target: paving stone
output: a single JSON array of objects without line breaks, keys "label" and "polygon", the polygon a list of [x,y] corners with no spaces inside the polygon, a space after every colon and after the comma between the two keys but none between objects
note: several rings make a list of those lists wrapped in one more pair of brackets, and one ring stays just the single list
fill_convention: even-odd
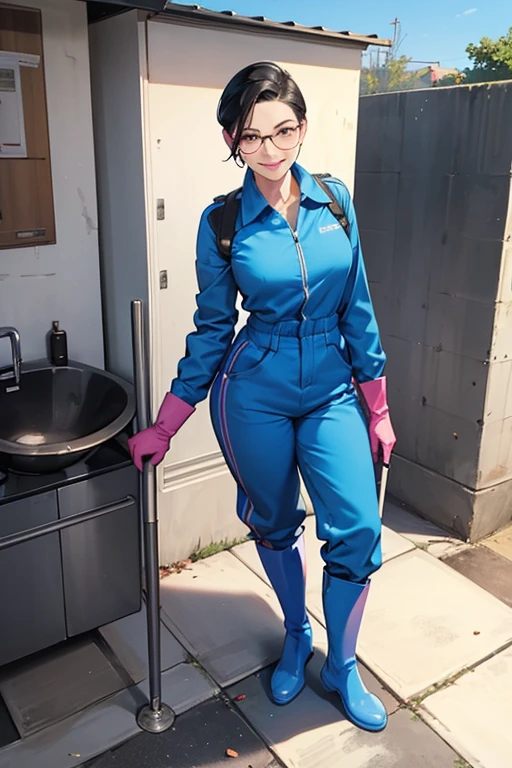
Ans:
[{"label": "paving stone", "polygon": [[507,604],[512,608],[512,561],[506,558],[485,546],[476,546],[442,559],[443,562],[471,580]]},{"label": "paving stone", "polygon": [[19,739],[20,737],[18,732],[15,727],[9,712],[2,699],[0,697],[0,749],[5,746]]},{"label": "paving stone", "polygon": [[[147,680],[140,685],[129,688],[52,726],[46,728],[0,750],[0,768],[73,768],[113,748],[140,732],[135,717],[137,712],[148,700]],[[190,664],[180,664],[162,674],[162,700],[180,714],[212,697],[217,691],[210,686],[201,673]]]},{"label": "paving stone", "polygon": [[409,511],[402,506],[400,502],[392,497],[388,497],[384,506],[383,519],[384,525],[437,558],[454,552],[466,546],[465,542],[432,523]]},{"label": "paving stone", "polygon": [[[318,679],[319,663],[315,657],[307,668],[307,687],[295,700],[285,707],[276,706],[268,700],[269,669],[238,683],[227,691],[232,698],[244,693],[247,698],[235,703],[241,712],[283,762],[291,768],[332,768],[337,765],[346,768],[442,768],[451,768],[457,756],[447,745],[419,720],[413,720],[410,711],[397,710],[397,703],[390,697],[384,699],[388,712],[392,712],[387,728],[379,734],[364,732],[346,720],[336,695],[325,693]],[[378,696],[382,693],[376,686],[369,686]]]},{"label": "paving stone", "polygon": [[[339,711],[339,703],[336,695],[326,692],[323,687],[320,680],[320,671],[326,659],[327,651],[327,637],[325,629],[313,620],[312,624],[313,630],[314,656],[307,666],[306,673],[306,687],[299,697],[286,707],[295,709],[298,713],[309,710],[313,706],[322,706],[329,709],[333,706]],[[233,697],[241,693],[247,693],[246,688],[253,691],[257,689],[259,697],[261,692],[268,701],[271,713],[283,708],[273,704],[270,697],[270,678],[276,665],[271,665],[229,688],[227,693]],[[384,704],[388,713],[396,711],[401,704],[364,665],[360,662],[359,667],[362,679],[367,688],[380,697]],[[342,716],[338,711],[338,717]]]},{"label": "paving stone", "polygon": [[362,625],[358,649],[361,659],[399,697],[406,699],[485,657],[512,641],[512,610],[496,598],[437,559],[418,549],[386,563],[379,572],[372,577],[372,584]]},{"label": "paving stone", "polygon": [[512,526],[508,526],[507,528],[482,542],[482,544],[499,554],[511,560],[512,560]]},{"label": "paving stone", "polygon": [[[139,735],[107,754],[87,764],[86,768],[221,768],[228,764],[234,768],[277,768],[274,757],[261,740],[240,716],[237,711],[217,699],[205,703],[178,718],[172,728],[157,736],[145,733]],[[238,753],[238,757],[227,758],[226,753],[227,748],[234,750]]]},{"label": "paving stone", "polygon": [[274,591],[229,552],[222,552],[200,561],[178,574],[172,574],[161,581],[162,620],[173,634],[205,668],[219,685],[226,686],[271,663],[279,657],[283,638],[282,613]]},{"label": "paving stone", "polygon": [[123,689],[125,683],[90,636],[69,641],[5,667],[0,676],[0,692],[22,737],[47,727]]},{"label": "paving stone", "polygon": [[[100,628],[99,632],[115,654],[134,682],[138,683],[147,677],[148,669],[147,628],[146,605],[144,601],[140,612],[126,617]],[[187,652],[161,622],[161,666],[164,671],[186,660]]]},{"label": "paving stone", "polygon": [[504,768],[510,765],[512,752],[512,731],[510,725],[512,718],[512,648],[508,648],[464,675],[452,685],[425,699],[422,706],[432,727],[461,754],[475,768]]}]

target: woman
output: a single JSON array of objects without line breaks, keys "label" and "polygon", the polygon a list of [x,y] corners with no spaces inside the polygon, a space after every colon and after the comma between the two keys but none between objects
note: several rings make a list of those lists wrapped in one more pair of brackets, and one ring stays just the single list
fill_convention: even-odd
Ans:
[{"label": "woman", "polygon": [[[348,217],[349,235],[329,211],[330,198],[296,160],[307,132],[306,105],[296,82],[276,64],[261,61],[239,71],[226,86],[218,105],[218,118],[234,161],[247,167],[229,262],[219,254],[211,214],[222,202],[207,207],[201,219],[197,242],[198,308],[194,318],[196,330],[187,337],[187,350],[154,425],[129,440],[134,461],[141,470],[143,456],[156,465],[163,460],[171,439],[211,389],[211,417],[224,457],[238,485],[237,513],[249,528],[263,565],[283,608],[286,632],[282,656],[272,676],[271,689],[274,702],[285,705],[297,696],[305,685],[304,668],[313,653],[311,627],[306,614],[303,527],[305,509],[300,497],[299,468],[313,503],[324,562],[323,599],[329,646],[321,676],[325,689],[339,693],[347,715],[357,726],[374,731],[385,728],[387,717],[381,701],[365,689],[356,666],[355,647],[371,576],[381,565],[381,530],[372,458],[388,460],[395,441],[386,403],[385,362],[367,284],[354,211],[347,188],[335,178],[327,183]],[[232,344],[237,315],[235,304],[238,290],[250,315],[246,325]],[[355,381],[369,409],[369,425],[364,418],[355,389]]]}]

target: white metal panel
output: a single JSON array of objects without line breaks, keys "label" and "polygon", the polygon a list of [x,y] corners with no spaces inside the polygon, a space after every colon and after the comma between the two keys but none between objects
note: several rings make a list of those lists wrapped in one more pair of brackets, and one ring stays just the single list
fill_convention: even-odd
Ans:
[{"label": "white metal panel", "polygon": [[130,303],[134,298],[148,302],[148,248],[147,244],[143,115],[139,55],[139,26],[136,12],[122,14],[92,25],[90,30],[91,75],[96,162],[98,181],[98,199],[100,219],[100,249],[107,360],[109,370],[130,380],[133,376],[132,349],[130,325]]},{"label": "white metal panel", "polygon": [[[217,102],[225,85],[234,73],[252,61],[277,60],[296,78],[308,105],[309,132],[299,161],[311,171],[329,171],[353,186],[358,99],[360,52],[352,50],[243,33],[236,33],[164,23],[157,20],[148,23],[148,81],[145,85],[147,118],[146,132],[149,225],[151,232],[150,280],[152,297],[153,393],[155,405],[160,402],[176,372],[176,364],[185,351],[185,335],[192,331],[197,289],[195,269],[195,244],[200,214],[215,196],[242,184],[243,173],[233,162],[223,163],[228,154],[216,117]],[[226,471],[210,423],[207,403],[202,403],[172,444],[160,474],[159,512],[166,535],[162,535],[162,556],[167,560],[186,554],[196,529],[206,543],[224,530],[224,536],[241,532],[234,513],[233,487],[226,485]],[[156,221],[156,200],[165,199],[165,220]],[[168,270],[168,289],[158,289],[160,270]],[[197,499],[210,499],[206,509],[197,509]]]}]

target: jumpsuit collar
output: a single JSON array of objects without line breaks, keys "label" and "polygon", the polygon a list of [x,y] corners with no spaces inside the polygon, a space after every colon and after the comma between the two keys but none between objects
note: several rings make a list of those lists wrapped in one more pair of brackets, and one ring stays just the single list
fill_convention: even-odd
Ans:
[{"label": "jumpsuit collar", "polygon": [[[271,207],[258,188],[256,184],[253,172],[249,167],[246,172],[242,188],[241,207],[242,226],[245,226],[253,221],[266,209]],[[297,163],[294,163],[291,168],[292,173],[299,184],[301,203],[306,197],[318,203],[330,203],[330,199],[316,182],[310,173]]]}]

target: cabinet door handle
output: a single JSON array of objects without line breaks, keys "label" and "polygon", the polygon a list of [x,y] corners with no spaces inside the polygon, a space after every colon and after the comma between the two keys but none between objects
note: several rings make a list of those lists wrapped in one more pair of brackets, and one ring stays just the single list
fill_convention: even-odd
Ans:
[{"label": "cabinet door handle", "polygon": [[13,534],[0,539],[0,552],[4,549],[19,544],[44,536],[95,518],[129,507],[135,503],[135,498],[131,495],[127,495],[118,501],[83,512],[75,514],[63,519],[41,525],[30,529],[21,533]]}]

